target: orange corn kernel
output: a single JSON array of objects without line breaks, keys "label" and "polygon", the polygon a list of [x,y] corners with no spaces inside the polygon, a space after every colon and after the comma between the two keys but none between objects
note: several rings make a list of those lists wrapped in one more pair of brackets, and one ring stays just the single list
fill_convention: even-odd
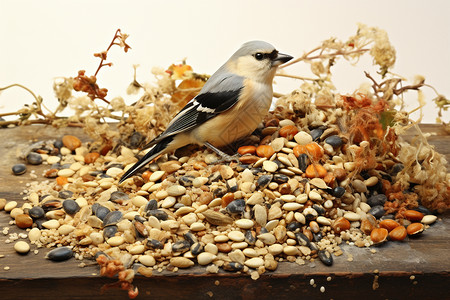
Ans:
[{"label": "orange corn kernel", "polygon": [[283,127],[279,130],[279,135],[288,139],[289,140],[291,140],[298,132],[298,130],[296,126],[292,125],[287,125]]},{"label": "orange corn kernel", "polygon": [[304,145],[298,145],[294,147],[293,152],[296,157],[298,157],[301,155],[299,154],[307,153],[306,148]]},{"label": "orange corn kernel", "polygon": [[239,147],[237,152],[241,155],[249,154],[253,154],[252,155],[256,153],[256,148],[257,147],[249,145],[251,146],[243,146]]},{"label": "orange corn kernel", "polygon": [[312,156],[313,159],[317,161],[318,160],[323,156],[323,150],[316,142],[312,142],[307,144],[306,143],[305,147],[308,154]]},{"label": "orange corn kernel", "polygon": [[142,176],[141,176],[146,183],[149,182],[150,176],[154,173],[149,170],[145,170],[147,171],[143,172]]},{"label": "orange corn kernel", "polygon": [[100,154],[96,152],[90,152],[92,153],[87,153],[84,157],[85,164],[86,163],[92,163],[96,161],[100,156]]},{"label": "orange corn kernel", "polygon": [[261,145],[256,148],[256,153],[259,157],[263,157],[270,158],[275,152],[271,145]]},{"label": "orange corn kernel", "polygon": [[327,171],[326,170],[322,165],[318,164],[312,164],[308,166],[305,173],[305,176],[309,178],[314,178],[316,177],[323,178],[327,175]]},{"label": "orange corn kernel", "polygon": [[62,186],[68,183],[68,178],[63,176],[58,176],[56,179],[57,184],[61,186]]},{"label": "orange corn kernel", "polygon": [[305,145],[298,145],[294,147],[293,152],[296,157],[301,156],[299,155],[305,153],[307,154],[317,161],[318,160],[322,157],[324,152],[321,146],[319,146],[316,142],[312,142]]}]

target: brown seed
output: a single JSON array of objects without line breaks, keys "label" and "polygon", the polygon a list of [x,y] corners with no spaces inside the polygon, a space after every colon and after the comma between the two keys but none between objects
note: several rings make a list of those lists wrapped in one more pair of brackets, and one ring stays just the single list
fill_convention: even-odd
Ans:
[{"label": "brown seed", "polygon": [[81,140],[76,137],[72,135],[65,135],[62,139],[62,141],[65,147],[73,151],[74,150],[79,147],[81,146]]},{"label": "brown seed", "polygon": [[84,182],[93,181],[95,180],[95,176],[89,174],[85,174],[81,177],[83,181]]},{"label": "brown seed", "polygon": [[31,227],[33,224],[33,220],[29,215],[25,214],[20,214],[16,216],[15,220],[18,227],[23,229]]},{"label": "brown seed", "polygon": [[87,154],[84,156],[84,159],[85,163],[89,164],[95,162],[100,156],[100,154],[96,152],[92,152]]},{"label": "brown seed", "polygon": [[367,235],[370,235],[374,227],[373,226],[369,220],[365,219],[361,221],[361,223],[360,228],[363,233]]},{"label": "brown seed", "polygon": [[280,185],[278,191],[279,189],[279,191],[282,195],[289,194],[292,192],[291,187],[289,183],[284,183]]},{"label": "brown seed", "polygon": [[335,233],[339,233],[342,231],[344,231],[350,229],[350,222],[346,219],[343,217],[339,217],[333,222],[332,227],[332,228]]},{"label": "brown seed", "polygon": [[263,157],[270,158],[275,152],[271,145],[261,145],[256,148],[256,153],[259,157]]},{"label": "brown seed", "polygon": [[371,233],[370,237],[374,244],[378,244],[383,242],[387,240],[386,239],[388,235],[388,230],[384,228],[374,228]]},{"label": "brown seed", "polygon": [[392,231],[394,229],[399,226],[400,226],[400,224],[394,220],[390,219],[387,219],[380,221],[379,226],[380,228],[384,228],[388,230],[388,232]]},{"label": "brown seed", "polygon": [[336,179],[339,181],[345,180],[347,176],[347,172],[344,169],[340,168],[336,168],[333,172]]},{"label": "brown seed", "polygon": [[302,232],[311,242],[313,239],[313,235],[311,231],[312,230],[310,230],[305,227],[303,227]]},{"label": "brown seed", "polygon": [[198,201],[201,205],[202,204],[208,205],[213,199],[213,197],[212,193],[206,192],[204,192],[199,196]]},{"label": "brown seed", "polygon": [[258,144],[263,145],[267,145],[271,143],[272,139],[272,135],[271,134],[266,136],[260,141],[260,143]]},{"label": "brown seed", "polygon": [[50,169],[45,172],[44,177],[49,178],[55,178],[59,175],[57,175],[59,170],[57,169]]},{"label": "brown seed", "polygon": [[110,150],[112,150],[113,146],[112,147],[112,143],[109,142],[101,148],[100,153],[100,154],[104,156],[107,155]]},{"label": "brown seed", "polygon": [[225,207],[234,200],[234,193],[230,193],[232,192],[225,194],[222,198],[222,207]]},{"label": "brown seed", "polygon": [[407,227],[406,231],[407,230],[408,235],[416,235],[422,233],[424,229],[424,225],[421,223],[412,223]]},{"label": "brown seed", "polygon": [[404,213],[405,218],[411,221],[416,222],[420,222],[422,219],[424,215],[421,212],[413,210],[406,210]]},{"label": "brown seed", "polygon": [[241,155],[249,154],[254,155],[256,152],[256,147],[254,146],[249,145],[247,146],[243,146],[239,147],[237,152]]},{"label": "brown seed", "polygon": [[252,155],[247,155],[240,157],[239,160],[241,163],[247,164],[251,164],[257,162],[260,158],[256,156]]},{"label": "brown seed", "polygon": [[326,176],[323,179],[325,182],[329,187],[333,187],[334,184],[336,180],[336,178],[334,174],[330,172],[328,172]]},{"label": "brown seed", "polygon": [[226,243],[217,243],[216,245],[218,249],[218,251],[223,253],[227,253],[231,252],[232,249],[230,244]]},{"label": "brown seed", "polygon": [[400,241],[406,238],[407,232],[406,228],[403,226],[399,226],[395,228],[389,233],[389,238],[394,241]]},{"label": "brown seed", "polygon": [[273,118],[269,120],[265,123],[265,127],[278,127],[279,123],[279,120],[275,118]]}]

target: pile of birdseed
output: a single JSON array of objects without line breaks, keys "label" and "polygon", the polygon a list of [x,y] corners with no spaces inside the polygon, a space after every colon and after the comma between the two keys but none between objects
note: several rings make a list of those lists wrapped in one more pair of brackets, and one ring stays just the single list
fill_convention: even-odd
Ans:
[{"label": "pile of birdseed", "polygon": [[[351,243],[359,247],[368,247],[388,241],[400,241],[410,236],[419,234],[437,220],[435,213],[420,205],[419,195],[410,189],[404,199],[398,196],[398,187],[394,189],[405,164],[389,150],[376,157],[374,165],[362,165],[357,154],[367,150],[373,150],[373,139],[356,141],[337,122],[345,113],[342,107],[320,110],[309,102],[307,116],[286,106],[280,106],[266,118],[257,131],[238,148],[239,162],[216,164],[217,156],[205,149],[194,151],[178,151],[173,155],[161,157],[141,173],[118,184],[121,175],[136,162],[140,152],[121,145],[115,153],[112,149],[91,149],[91,143],[83,144],[77,137],[68,135],[59,140],[41,142],[25,155],[28,164],[48,164],[49,168],[43,175],[47,180],[27,183],[24,191],[26,203],[19,207],[16,201],[0,201],[0,207],[11,214],[17,226],[27,230],[29,242],[37,248],[56,248],[47,255],[50,260],[65,260],[73,256],[78,260],[97,258],[103,275],[112,276],[119,273],[119,280],[131,282],[135,271],[147,276],[165,270],[175,271],[198,264],[206,267],[206,272],[216,273],[221,268],[226,271],[249,273],[256,280],[263,272],[276,270],[279,262],[286,261],[304,264],[308,261],[319,260],[330,267],[333,263],[333,256],[343,255],[340,243]],[[18,252],[27,253],[31,248],[21,243],[15,247]],[[15,165],[12,172],[23,173],[23,166]],[[446,166],[443,158],[440,163]]]}]

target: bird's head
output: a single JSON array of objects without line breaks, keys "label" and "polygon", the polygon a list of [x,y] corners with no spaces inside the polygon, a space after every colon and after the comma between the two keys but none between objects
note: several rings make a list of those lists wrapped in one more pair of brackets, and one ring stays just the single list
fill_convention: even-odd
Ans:
[{"label": "bird's head", "polygon": [[250,41],[241,46],[226,63],[227,68],[232,72],[239,75],[259,82],[272,83],[272,81],[278,66],[292,59],[292,56],[280,53],[269,43],[261,41]]}]

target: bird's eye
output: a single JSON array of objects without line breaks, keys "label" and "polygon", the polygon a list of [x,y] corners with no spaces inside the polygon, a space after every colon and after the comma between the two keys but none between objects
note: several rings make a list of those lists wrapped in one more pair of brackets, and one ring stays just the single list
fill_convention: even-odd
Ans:
[{"label": "bird's eye", "polygon": [[262,53],[257,53],[254,55],[255,59],[260,61],[260,60],[264,59],[264,54]]}]

